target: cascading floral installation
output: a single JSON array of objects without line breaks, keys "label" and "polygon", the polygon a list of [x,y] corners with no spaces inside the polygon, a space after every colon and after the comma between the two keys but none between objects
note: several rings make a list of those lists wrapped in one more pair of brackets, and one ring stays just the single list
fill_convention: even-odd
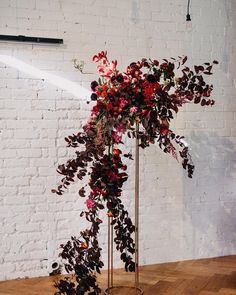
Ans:
[{"label": "cascading floral installation", "polygon": [[[52,192],[62,195],[67,187],[77,179],[82,180],[85,176],[89,176],[89,182],[77,192],[81,197],[85,198],[87,209],[80,213],[92,224],[89,228],[82,231],[78,237],[72,237],[65,245],[61,245],[62,250],[60,254],[64,262],[65,270],[73,275],[60,280],[55,285],[58,291],[54,294],[78,295],[87,294],[91,295],[102,294],[97,282],[96,273],[100,273],[103,263],[101,259],[101,249],[98,242],[98,236],[100,225],[103,221],[99,218],[99,210],[106,210],[114,225],[115,235],[114,242],[127,271],[135,271],[135,264],[133,260],[135,245],[132,235],[135,229],[129,214],[122,203],[122,185],[128,178],[126,171],[127,167],[122,160],[123,156],[132,159],[132,154],[123,154],[120,147],[126,134],[131,138],[139,137],[140,147],[145,148],[152,144],[157,143],[164,152],[170,154],[176,159],[181,158],[183,168],[187,171],[189,178],[193,175],[194,167],[186,145],[183,136],[177,135],[169,128],[174,116],[183,105],[191,102],[205,106],[211,106],[215,103],[210,97],[214,86],[205,83],[203,76],[212,74],[212,68],[216,61],[198,66],[194,66],[193,70],[184,65],[188,57],[165,59],[161,62],[144,58],[140,61],[131,63],[123,73],[117,69],[117,61],[108,61],[107,52],[103,51],[92,58],[98,65],[99,79],[91,83],[92,94],[91,99],[97,103],[92,107],[91,115],[87,123],[83,127],[83,131],[65,138],[68,146],[76,149],[74,158],[68,160],[66,164],[59,165],[57,170],[63,177],[59,186]],[[135,124],[140,124],[140,131],[136,135]],[[177,69],[182,74],[176,78]]]}]

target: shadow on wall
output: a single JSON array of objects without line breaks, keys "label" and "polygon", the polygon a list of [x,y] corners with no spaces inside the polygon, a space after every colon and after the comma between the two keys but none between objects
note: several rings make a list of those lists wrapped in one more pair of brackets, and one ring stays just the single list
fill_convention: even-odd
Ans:
[{"label": "shadow on wall", "polygon": [[[236,248],[236,219],[235,215],[236,199],[236,151],[234,142],[226,137],[221,137],[215,132],[206,132],[194,131],[189,137],[189,142],[192,149],[191,153],[194,159],[196,165],[196,169],[194,177],[196,178],[196,186],[195,190],[189,186],[186,178],[184,178],[183,188],[185,212],[189,217],[192,226],[191,232],[186,233],[186,241],[188,245],[192,245],[192,254],[193,258],[197,258],[207,256],[220,256],[224,255],[235,254]],[[192,201],[188,202],[191,197]]]}]

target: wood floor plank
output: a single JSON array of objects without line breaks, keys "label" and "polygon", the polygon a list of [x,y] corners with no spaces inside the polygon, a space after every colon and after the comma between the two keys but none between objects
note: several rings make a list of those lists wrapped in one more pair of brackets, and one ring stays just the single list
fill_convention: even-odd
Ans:
[{"label": "wood floor plank", "polygon": [[[144,291],[144,295],[236,295],[236,255],[225,257],[186,261],[153,265],[145,266],[140,267],[140,279],[141,285]],[[53,286],[55,281],[59,277],[42,277],[39,278],[15,280],[0,282],[0,295],[53,295],[55,290]],[[134,273],[127,273],[122,270],[114,270],[115,285],[131,285],[134,280]],[[130,289],[121,289],[110,294],[112,295],[137,295]],[[106,287],[106,270],[97,278],[103,291]]]}]

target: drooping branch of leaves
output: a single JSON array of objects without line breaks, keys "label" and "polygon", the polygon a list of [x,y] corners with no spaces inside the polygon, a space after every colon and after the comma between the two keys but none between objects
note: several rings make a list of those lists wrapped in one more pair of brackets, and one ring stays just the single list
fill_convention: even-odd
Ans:
[{"label": "drooping branch of leaves", "polygon": [[[132,235],[135,229],[131,219],[122,202],[122,186],[128,178],[126,171],[127,167],[122,160],[123,156],[132,160],[132,154],[123,154],[118,145],[122,146],[125,134],[131,138],[140,137],[140,147],[145,148],[152,144],[157,143],[164,152],[170,154],[176,159],[181,158],[183,167],[191,178],[194,171],[194,166],[183,136],[177,135],[170,129],[170,124],[180,107],[190,102],[204,106],[211,106],[215,103],[210,97],[214,86],[205,83],[204,75],[211,75],[213,65],[219,63],[215,61],[198,66],[192,70],[184,65],[188,57],[166,60],[161,63],[157,60],[145,59],[130,64],[124,74],[118,71],[116,61],[109,62],[106,52],[102,52],[92,58],[98,63],[98,70],[100,74],[99,80],[91,83],[93,93],[91,98],[95,103],[92,109],[90,117],[82,132],[69,136],[65,139],[69,147],[75,148],[75,157],[68,160],[66,164],[59,165],[57,171],[62,175],[61,184],[53,192],[59,195],[63,194],[71,183],[89,176],[89,182],[78,190],[79,197],[86,198],[87,210],[81,212],[80,216],[85,217],[90,224],[89,228],[81,231],[79,237],[73,237],[65,245],[61,245],[62,250],[60,254],[64,262],[65,270],[72,275],[55,283],[57,290],[55,294],[80,295],[87,294],[92,295],[101,294],[101,290],[97,284],[96,273],[100,273],[103,263],[101,259],[101,249],[98,242],[98,237],[100,225],[103,221],[99,218],[99,212],[104,209],[113,222],[115,233],[114,242],[127,271],[135,271],[135,265],[132,257],[135,251],[135,245]],[[135,133],[134,125],[138,121],[141,127],[139,134]],[[181,76],[176,77],[176,68],[181,69]]]}]

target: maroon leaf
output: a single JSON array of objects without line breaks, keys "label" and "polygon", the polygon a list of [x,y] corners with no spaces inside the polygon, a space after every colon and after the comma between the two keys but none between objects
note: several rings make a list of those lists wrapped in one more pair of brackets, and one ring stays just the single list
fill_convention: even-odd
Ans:
[{"label": "maroon leaf", "polygon": [[196,104],[200,103],[201,100],[201,96],[196,96],[194,99],[194,103]]},{"label": "maroon leaf", "polygon": [[201,104],[201,106],[205,106],[206,104],[206,100],[204,99],[202,99]]},{"label": "maroon leaf", "polygon": [[187,60],[187,56],[185,56],[182,61],[182,65],[184,65],[185,64]]},{"label": "maroon leaf", "polygon": [[83,186],[79,191],[79,195],[82,197],[85,197],[85,190]]}]

